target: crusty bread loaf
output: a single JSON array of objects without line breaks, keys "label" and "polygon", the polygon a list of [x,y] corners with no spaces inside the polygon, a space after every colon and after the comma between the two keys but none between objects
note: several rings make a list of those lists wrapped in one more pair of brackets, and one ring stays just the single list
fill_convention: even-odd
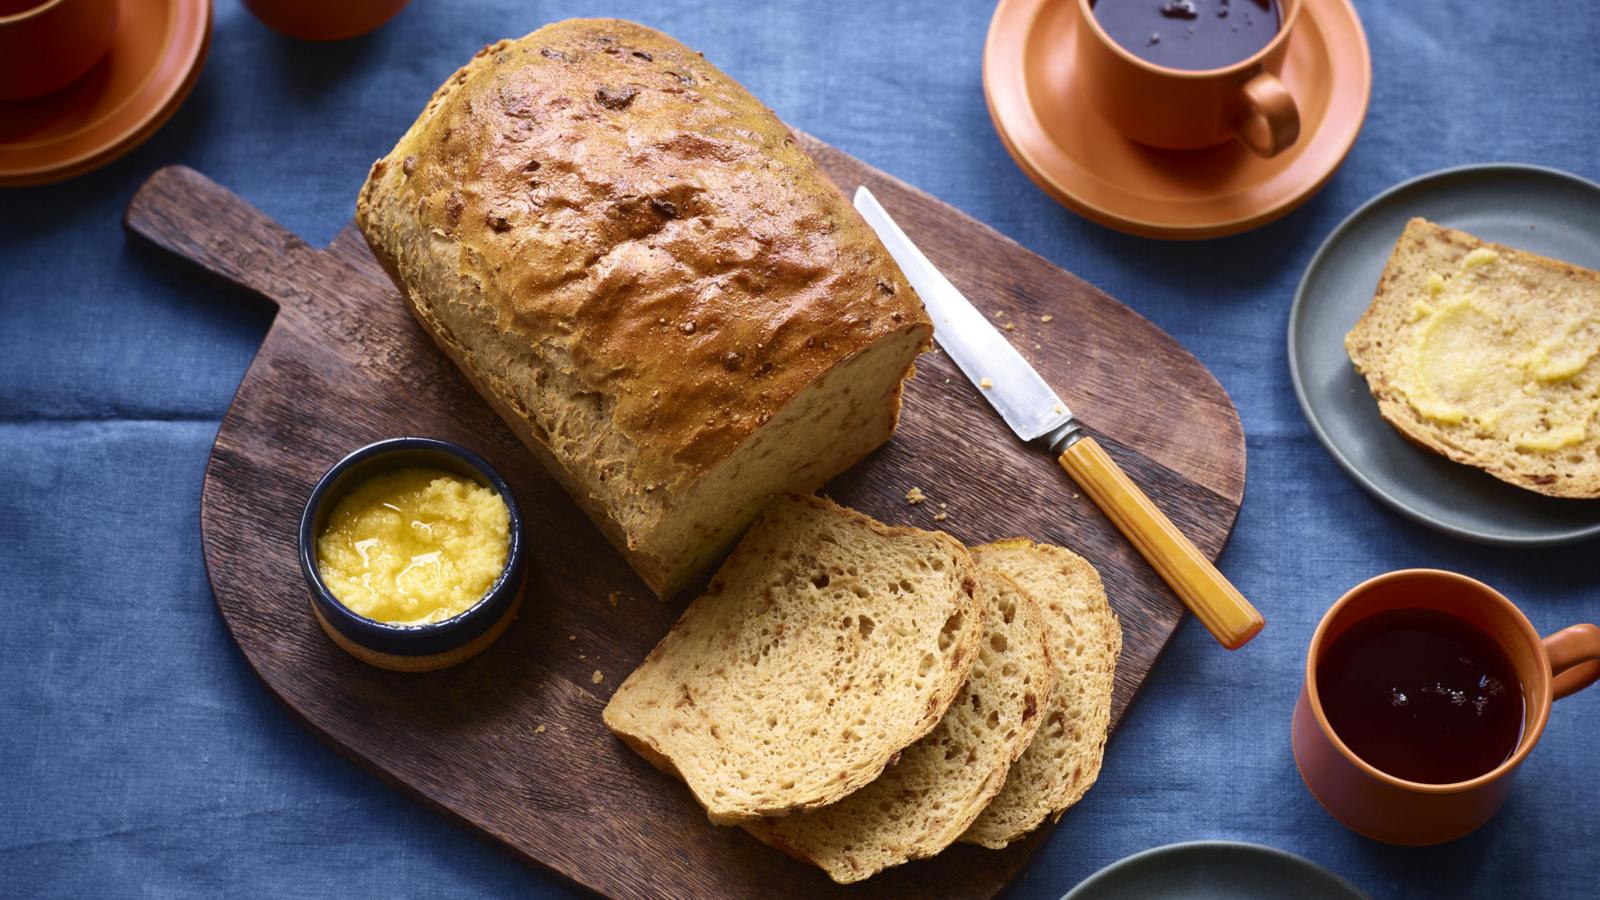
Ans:
[{"label": "crusty bread loaf", "polygon": [[1364,374],[1384,419],[1414,443],[1516,485],[1555,497],[1600,498],[1600,272],[1479,239],[1469,234],[1414,217],[1398,239],[1370,306],[1346,339],[1346,349],[1357,371]]},{"label": "crusty bread loaf", "polygon": [[711,567],[773,495],[784,490],[812,491],[889,438],[896,422],[902,380],[931,339],[931,327],[915,294],[864,221],[768,109],[698,54],[659,32],[620,19],[569,20],[485,48],[444,84],[392,151],[374,164],[357,203],[357,224],[423,327],[658,593],[671,593]]},{"label": "crusty bread loaf", "polygon": [[1121,628],[1107,601],[1098,573],[1088,562],[1067,549],[1015,538],[972,549],[981,570],[1006,574],[1033,598],[1043,612],[1057,685],[1032,742],[1013,765],[1003,787],[960,840],[998,849],[1034,829],[1050,814],[1058,817],[1090,788],[1098,776],[1107,735],[1115,665],[1121,649]]},{"label": "crusty bread loaf", "polygon": [[682,778],[716,824],[734,824],[833,804],[876,778],[902,751],[935,727],[967,678],[981,638],[981,612],[975,598],[976,569],[966,549],[945,534],[890,527],[816,497],[785,494],[765,511],[699,597],[612,697],[603,714],[609,728],[657,766]]},{"label": "crusty bread loaf", "polygon": [[978,585],[984,634],[968,681],[934,730],[904,751],[898,762],[871,783],[834,804],[813,811],[745,824],[746,829],[767,843],[824,869],[837,883],[857,882],[886,868],[939,853],[961,835],[1003,785],[1008,769],[1032,739],[1054,687],[1055,675],[1047,652],[1044,620],[1033,600],[1005,575],[980,570]]}]

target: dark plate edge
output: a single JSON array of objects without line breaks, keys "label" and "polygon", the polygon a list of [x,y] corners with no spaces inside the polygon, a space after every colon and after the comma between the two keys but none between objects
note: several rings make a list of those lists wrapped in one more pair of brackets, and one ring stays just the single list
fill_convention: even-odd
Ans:
[{"label": "dark plate edge", "polygon": [[1340,467],[1360,486],[1390,509],[1415,522],[1467,541],[1502,547],[1538,547],[1566,545],[1600,537],[1600,524],[1540,537],[1525,538],[1482,532],[1430,517],[1402,502],[1370,479],[1335,444],[1318,418],[1303,381],[1294,339],[1299,329],[1300,313],[1306,299],[1308,284],[1334,246],[1375,208],[1397,195],[1426,183],[1451,178],[1500,172],[1509,174],[1546,176],[1573,182],[1600,195],[1600,184],[1566,171],[1539,165],[1508,162],[1467,164],[1438,170],[1416,176],[1382,191],[1365,202],[1344,218],[1323,241],[1302,274],[1291,304],[1286,343],[1290,375],[1301,411],[1319,442]]},{"label": "dark plate edge", "polygon": [[1065,895],[1061,900],[1089,900],[1093,896],[1088,893],[1124,870],[1138,866],[1150,860],[1172,855],[1197,851],[1228,852],[1271,856],[1323,878],[1347,892],[1354,898],[1367,898],[1367,894],[1346,879],[1323,866],[1292,852],[1269,846],[1250,842],[1225,840],[1199,840],[1173,843],[1140,851],[1108,864],[1086,878]]}]

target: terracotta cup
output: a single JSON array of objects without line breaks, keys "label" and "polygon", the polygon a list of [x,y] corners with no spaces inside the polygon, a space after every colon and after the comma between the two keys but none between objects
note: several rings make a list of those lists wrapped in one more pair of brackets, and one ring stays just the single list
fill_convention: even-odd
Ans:
[{"label": "terracotta cup", "polygon": [[[1304,681],[1293,716],[1291,745],[1303,781],[1323,807],[1349,828],[1372,839],[1402,845],[1430,845],[1456,839],[1476,829],[1493,816],[1510,792],[1512,776],[1542,735],[1553,702],[1600,680],[1600,628],[1592,624],[1574,625],[1542,639],[1524,615],[1507,598],[1485,584],[1459,574],[1433,569],[1408,569],[1377,576],[1348,591],[1325,615],[1311,640]],[[1425,608],[1447,612],[1469,623],[1502,649],[1515,670],[1524,698],[1525,717],[1520,742],[1509,758],[1493,770],[1469,781],[1450,784],[1413,783],[1384,773],[1357,757],[1333,731],[1322,707],[1315,676],[1323,649],[1358,622],[1378,613],[1404,608]]]},{"label": "terracotta cup", "polygon": [[244,0],[244,4],[257,18],[281,33],[301,40],[324,41],[344,40],[376,30],[404,8],[409,0]]},{"label": "terracotta cup", "polygon": [[1255,54],[1230,66],[1209,70],[1186,70],[1167,67],[1144,60],[1117,43],[1099,24],[1092,11],[1093,0],[1076,0],[1083,23],[1076,30],[1080,90],[1118,131],[1134,141],[1158,148],[1186,150],[1209,147],[1236,139],[1260,156],[1273,157],[1293,144],[1299,135],[1300,117],[1293,97],[1278,76],[1303,0],[1281,0],[1282,25],[1273,40]]},{"label": "terracotta cup", "polygon": [[0,0],[0,102],[41,96],[62,88],[81,77],[108,52],[115,38],[119,14],[119,0],[46,0],[31,4],[21,0]]}]

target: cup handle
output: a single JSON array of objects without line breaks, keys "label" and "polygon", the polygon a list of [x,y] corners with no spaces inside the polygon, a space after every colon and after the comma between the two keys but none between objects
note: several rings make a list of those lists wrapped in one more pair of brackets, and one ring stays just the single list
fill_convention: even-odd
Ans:
[{"label": "cup handle", "polygon": [[1577,624],[1559,631],[1543,639],[1554,677],[1552,684],[1553,699],[1559,699],[1581,690],[1600,679],[1600,628],[1593,624]]},{"label": "cup handle", "polygon": [[1247,110],[1233,125],[1233,130],[1238,139],[1258,155],[1264,157],[1276,156],[1295,142],[1299,135],[1300,121],[1297,107],[1292,95],[1277,77],[1265,71],[1259,71],[1242,85],[1242,91]]}]

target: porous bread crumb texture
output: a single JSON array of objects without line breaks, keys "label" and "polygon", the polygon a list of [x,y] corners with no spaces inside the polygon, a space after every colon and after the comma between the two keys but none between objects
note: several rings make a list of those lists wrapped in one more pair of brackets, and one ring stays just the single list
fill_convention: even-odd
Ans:
[{"label": "porous bread crumb texture", "polygon": [[998,849],[1034,830],[1048,815],[1058,817],[1081,798],[1098,777],[1108,730],[1114,673],[1122,642],[1121,627],[1108,603],[1098,573],[1086,560],[1069,550],[1024,539],[1012,539],[976,547],[972,552],[981,570],[1006,574],[1036,601],[1043,615],[1057,685],[1032,742],[1011,768],[1004,786],[959,840]]},{"label": "porous bread crumb texture", "polygon": [[868,227],[771,112],[698,54],[659,32],[618,19],[565,21],[485,48],[444,84],[392,152],[376,162],[358,200],[357,223],[424,328],[659,594],[671,593],[714,564],[774,492],[814,489],[889,438],[897,417],[901,382],[932,336],[922,305]]},{"label": "porous bread crumb texture", "polygon": [[982,609],[983,635],[969,679],[936,728],[903,752],[898,762],[869,784],[832,805],[808,812],[746,824],[746,829],[770,845],[822,868],[837,882],[850,884],[890,867],[937,854],[962,834],[1004,783],[1008,769],[1032,739],[1054,687],[1055,675],[1045,646],[1046,636],[1042,615],[1032,599],[1003,574],[979,572],[978,595]]},{"label": "porous bread crumb texture", "polygon": [[824,806],[848,795],[879,776],[901,751],[933,729],[965,682],[982,638],[974,565],[963,546],[944,534],[888,526],[814,496],[787,495],[772,502],[700,596],[613,696],[603,714],[609,728],[657,766],[682,778],[716,824],[732,824]]},{"label": "porous bread crumb texture", "polygon": [[[1471,234],[1413,217],[1399,236],[1370,306],[1346,338],[1345,346],[1355,369],[1365,377],[1383,418],[1412,443],[1515,485],[1550,496],[1577,498],[1600,498],[1600,308],[1600,272],[1479,239]],[[1429,282],[1461,271],[1468,255],[1485,248],[1498,256],[1494,264],[1471,267],[1475,290],[1494,293],[1501,319],[1494,324],[1505,336],[1505,347],[1554,339],[1585,359],[1559,379],[1532,379],[1522,388],[1549,406],[1544,428],[1560,423],[1584,427],[1581,441],[1547,451],[1518,446],[1514,436],[1469,417],[1454,423],[1423,416],[1407,392],[1407,355],[1415,352],[1419,329],[1425,325],[1415,314],[1434,298]]]}]

